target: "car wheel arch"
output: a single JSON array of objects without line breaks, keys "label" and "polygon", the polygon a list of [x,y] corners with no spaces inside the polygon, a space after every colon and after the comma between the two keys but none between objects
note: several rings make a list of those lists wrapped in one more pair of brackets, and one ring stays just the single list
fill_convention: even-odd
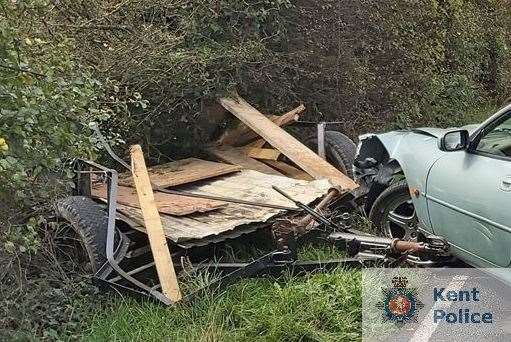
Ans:
[{"label": "car wheel arch", "polygon": [[399,161],[395,159],[390,159],[384,164],[379,165],[378,173],[373,178],[370,184],[367,184],[368,189],[365,205],[365,209],[366,213],[369,213],[373,205],[376,200],[391,184],[395,182],[406,178],[405,173]]},{"label": "car wheel arch", "polygon": [[411,150],[413,146],[422,146],[423,139],[416,141],[417,135],[402,131],[397,131],[381,134],[368,134],[364,135],[359,138],[360,143],[357,152],[354,168],[356,179],[362,187],[366,189],[366,201],[364,209],[368,215],[377,197],[394,182],[404,179],[413,183],[422,177],[411,161],[414,159],[415,152]]}]

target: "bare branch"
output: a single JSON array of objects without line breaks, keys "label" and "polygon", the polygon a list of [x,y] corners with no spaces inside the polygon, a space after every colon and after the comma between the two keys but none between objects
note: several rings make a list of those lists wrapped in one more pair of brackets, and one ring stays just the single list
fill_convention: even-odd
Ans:
[{"label": "bare branch", "polygon": [[15,67],[2,64],[0,64],[0,67],[6,69],[12,70],[14,71],[27,73],[40,77],[46,77],[46,75],[36,72],[32,71],[22,68]]},{"label": "bare branch", "polygon": [[52,26],[59,27],[76,29],[81,30],[118,30],[131,32],[134,31],[130,27],[123,25],[80,25],[58,24],[49,24]]}]

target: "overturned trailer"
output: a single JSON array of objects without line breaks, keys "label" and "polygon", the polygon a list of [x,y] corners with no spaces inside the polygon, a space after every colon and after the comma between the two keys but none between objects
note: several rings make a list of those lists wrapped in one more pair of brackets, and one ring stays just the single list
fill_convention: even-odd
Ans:
[{"label": "overturned trailer", "polygon": [[[359,267],[376,263],[403,263],[412,253],[416,259],[426,256],[428,260],[448,255],[448,246],[441,238],[431,237],[423,241],[409,242],[371,236],[351,229],[351,213],[357,210],[365,193],[349,176],[355,151],[353,142],[339,132],[324,132],[325,124],[318,125],[318,135],[313,140],[324,159],[279,127],[296,121],[303,106],[281,116],[265,116],[240,98],[223,98],[218,102],[243,123],[225,132],[218,141],[206,150],[211,160],[192,158],[148,168],[151,196],[158,213],[164,238],[162,242],[171,253],[170,263],[177,274],[192,274],[206,270],[218,274],[217,278],[206,285],[187,294],[186,298],[227,285],[239,278],[265,274],[277,274],[286,269],[298,272],[329,269],[340,266]],[[134,174],[128,165],[111,151],[106,144],[107,151],[129,172],[119,174],[114,170],[89,161],[76,160],[76,194],[58,202],[57,209],[59,216],[69,222],[80,236],[95,274],[94,278],[100,285],[150,297],[166,304],[174,303],[179,297],[171,298],[162,286],[162,272],[158,267],[154,242],[147,238],[147,219],[140,202],[140,189],[134,187]],[[271,252],[244,263],[226,263],[217,260],[214,246],[244,236],[258,238],[269,242]],[[318,239],[345,249],[348,253],[347,259],[312,261],[298,261],[297,248],[301,241]]]}]

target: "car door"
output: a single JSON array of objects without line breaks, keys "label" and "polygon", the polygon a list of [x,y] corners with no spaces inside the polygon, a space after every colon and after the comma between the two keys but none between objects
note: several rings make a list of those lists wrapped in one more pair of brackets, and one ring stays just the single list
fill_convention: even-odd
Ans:
[{"label": "car door", "polygon": [[478,265],[495,265],[504,267],[511,265],[511,112],[507,112],[491,121],[472,138],[468,149],[448,152],[435,163],[431,169],[427,181],[426,195],[431,224],[435,234],[445,237],[467,259]]}]

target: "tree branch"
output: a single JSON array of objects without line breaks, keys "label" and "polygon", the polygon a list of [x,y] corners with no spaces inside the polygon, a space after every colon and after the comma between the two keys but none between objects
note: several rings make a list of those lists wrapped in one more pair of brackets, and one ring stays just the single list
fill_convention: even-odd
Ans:
[{"label": "tree branch", "polygon": [[1,69],[2,68],[11,70],[19,72],[23,72],[27,73],[32,74],[39,77],[47,77],[45,76],[47,75],[36,72],[21,68],[0,64]]}]

